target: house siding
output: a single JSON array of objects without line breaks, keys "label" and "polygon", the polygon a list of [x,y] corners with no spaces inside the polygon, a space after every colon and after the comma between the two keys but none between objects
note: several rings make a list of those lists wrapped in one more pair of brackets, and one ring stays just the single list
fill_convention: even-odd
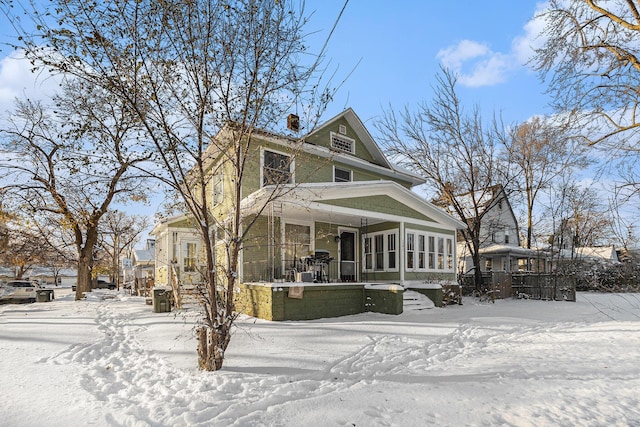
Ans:
[{"label": "house siding", "polygon": [[346,137],[355,140],[355,154],[354,156],[369,162],[374,163],[375,160],[364,144],[363,144],[345,118],[340,118],[328,126],[321,129],[317,132],[307,137],[306,142],[333,150],[342,152],[331,147],[331,132],[338,134],[340,125],[344,125],[346,128]]},{"label": "house siding", "polygon": [[321,203],[336,206],[363,210],[381,213],[408,217],[421,220],[433,222],[433,219],[407,206],[400,203],[396,200],[388,196],[371,196],[369,197],[357,197],[345,199],[321,200],[317,202]]}]

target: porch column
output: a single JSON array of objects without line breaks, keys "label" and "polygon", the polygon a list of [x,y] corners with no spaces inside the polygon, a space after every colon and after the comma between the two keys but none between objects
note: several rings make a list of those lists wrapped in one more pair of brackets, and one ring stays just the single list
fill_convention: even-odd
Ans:
[{"label": "porch column", "polygon": [[399,254],[398,258],[399,266],[399,272],[400,284],[404,286],[405,276],[405,262],[404,262],[406,251],[406,243],[405,228],[405,224],[402,220],[399,225]]}]

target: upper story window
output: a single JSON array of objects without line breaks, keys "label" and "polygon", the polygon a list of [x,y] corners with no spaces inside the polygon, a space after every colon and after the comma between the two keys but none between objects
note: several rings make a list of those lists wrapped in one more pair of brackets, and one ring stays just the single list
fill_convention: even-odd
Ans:
[{"label": "upper story window", "polygon": [[338,167],[334,167],[334,182],[351,182],[352,180],[352,174],[351,170],[336,168]]},{"label": "upper story window", "polygon": [[332,132],[330,133],[331,141],[331,147],[336,149],[350,153],[355,155],[355,140],[339,134]]},{"label": "upper story window", "polygon": [[292,163],[291,158],[287,155],[271,151],[264,150],[263,153],[262,181],[263,185],[287,184],[293,182]]},{"label": "upper story window", "polygon": [[346,132],[347,130],[345,125],[339,125],[339,133],[342,135],[346,135]]},{"label": "upper story window", "polygon": [[221,173],[213,176],[212,181],[212,202],[215,207],[217,205],[223,202],[223,174]]}]

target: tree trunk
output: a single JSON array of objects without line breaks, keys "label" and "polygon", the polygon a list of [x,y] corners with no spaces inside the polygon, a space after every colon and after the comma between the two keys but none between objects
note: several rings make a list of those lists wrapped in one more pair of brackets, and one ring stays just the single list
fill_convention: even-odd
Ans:
[{"label": "tree trunk", "polygon": [[77,268],[77,273],[76,294],[75,299],[80,300],[84,298],[84,293],[90,291],[91,273],[90,260],[87,260],[85,256],[81,255],[78,259]]},{"label": "tree trunk", "polygon": [[475,266],[474,271],[474,282],[476,291],[482,291],[482,273],[480,263],[481,264],[479,251],[476,249],[472,255],[474,266]]},{"label": "tree trunk", "polygon": [[224,354],[230,341],[230,319],[225,319],[224,323],[215,328],[204,326],[197,329],[198,353],[198,362],[200,369],[207,371],[216,371],[222,368],[224,358]]}]

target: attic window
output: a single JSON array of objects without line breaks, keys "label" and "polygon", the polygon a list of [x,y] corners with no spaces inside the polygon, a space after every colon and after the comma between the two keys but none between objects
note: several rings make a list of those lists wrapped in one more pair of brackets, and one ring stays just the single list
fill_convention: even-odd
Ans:
[{"label": "attic window", "polygon": [[339,125],[339,133],[342,135],[346,135],[346,126],[344,125]]},{"label": "attic window", "polygon": [[334,182],[348,182],[352,181],[352,177],[351,170],[336,168],[338,167],[334,167]]},{"label": "attic window", "polygon": [[331,147],[336,149],[350,153],[355,155],[355,141],[352,139],[345,136],[341,135],[331,132]]}]

